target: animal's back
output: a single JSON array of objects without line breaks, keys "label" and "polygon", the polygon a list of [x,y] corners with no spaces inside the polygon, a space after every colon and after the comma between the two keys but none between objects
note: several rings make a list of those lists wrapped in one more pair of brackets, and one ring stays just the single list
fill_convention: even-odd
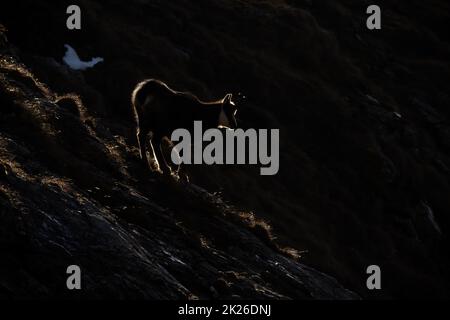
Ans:
[{"label": "animal's back", "polygon": [[176,91],[170,88],[162,81],[154,79],[148,79],[138,84],[132,94],[132,102],[137,120],[140,126],[144,125],[160,131],[167,131],[186,126],[185,123],[186,115],[190,117],[195,117],[200,102],[197,97],[189,93],[185,92]]},{"label": "animal's back", "polygon": [[168,86],[161,81],[154,79],[149,79],[141,82],[136,86],[133,92],[132,97],[132,102],[134,106],[141,106],[145,104],[146,100],[150,97],[158,95],[169,95],[172,91]]},{"label": "animal's back", "polygon": [[142,106],[150,99],[153,97],[159,99],[164,100],[168,103],[176,103],[176,105],[184,105],[191,106],[199,101],[195,96],[187,92],[176,91],[170,88],[163,82],[159,80],[155,79],[148,79],[138,84],[133,92],[132,99],[133,105],[137,106],[138,105]]}]

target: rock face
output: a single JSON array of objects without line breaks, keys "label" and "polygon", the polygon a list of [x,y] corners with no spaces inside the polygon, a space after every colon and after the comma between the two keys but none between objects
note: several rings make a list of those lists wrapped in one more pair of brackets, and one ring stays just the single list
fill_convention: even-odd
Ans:
[{"label": "rock face", "polygon": [[[145,298],[150,299],[241,298],[286,299],[290,298],[353,299],[359,297],[340,285],[335,279],[306,266],[289,254],[289,250],[280,248],[274,243],[268,225],[254,217],[251,213],[241,212],[222,201],[220,197],[192,184],[183,184],[146,172],[122,137],[112,135],[103,121],[91,117],[76,97],[58,97],[35,78],[5,44],[0,55],[0,95],[2,106],[0,140],[0,244],[3,251],[0,276],[0,298]],[[77,264],[82,270],[82,292],[73,292],[66,289],[66,267]]]},{"label": "rock face", "polygon": [[[130,1],[79,1],[82,12],[82,30],[73,32],[65,28],[68,1],[5,1],[0,12],[0,244],[2,251],[0,270],[0,295],[17,297],[54,296],[83,297],[65,289],[66,267],[72,263],[82,266],[86,297],[208,298],[223,297],[260,298],[413,298],[450,297],[449,217],[450,201],[449,57],[450,47],[446,24],[450,16],[449,6],[445,1],[407,2],[378,1],[382,11],[382,30],[368,31],[365,26],[367,4],[363,1],[217,0]],[[178,184],[146,172],[138,160],[129,95],[136,82],[149,77],[162,79],[178,90],[188,90],[205,99],[221,97],[228,92],[244,92],[249,102],[237,113],[240,127],[280,128],[280,173],[273,177],[260,177],[258,167],[189,167],[192,184]],[[62,63],[66,43],[74,47],[83,62],[100,55],[105,61],[84,72],[70,70]],[[379,264],[383,274],[382,291],[366,290],[366,267]],[[299,261],[292,257],[297,252],[284,246],[297,248],[303,255]],[[271,235],[269,224],[259,219],[271,222],[277,238]]]}]

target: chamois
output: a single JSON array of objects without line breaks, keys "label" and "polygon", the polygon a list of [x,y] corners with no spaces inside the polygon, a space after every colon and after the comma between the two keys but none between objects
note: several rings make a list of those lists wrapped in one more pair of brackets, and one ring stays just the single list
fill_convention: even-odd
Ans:
[{"label": "chamois", "polygon": [[[170,174],[172,170],[165,158],[163,153],[162,144],[163,139],[168,139],[171,149],[174,147],[170,140],[170,136],[175,129],[184,128],[190,131],[193,129],[194,121],[202,121],[203,128],[216,128],[225,127],[235,129],[237,126],[235,115],[237,111],[237,107],[232,100],[232,93],[227,94],[223,99],[209,102],[201,101],[198,97],[188,92],[184,92],[176,91],[168,87],[164,82],[154,79],[147,79],[137,84],[132,93],[132,105],[134,112],[137,126],[136,131],[137,139],[141,158],[148,166],[148,161],[146,153],[146,142],[149,142],[151,156],[161,170],[166,174]],[[150,141],[146,139],[150,131],[152,133]],[[156,144],[154,148],[153,143]]]}]

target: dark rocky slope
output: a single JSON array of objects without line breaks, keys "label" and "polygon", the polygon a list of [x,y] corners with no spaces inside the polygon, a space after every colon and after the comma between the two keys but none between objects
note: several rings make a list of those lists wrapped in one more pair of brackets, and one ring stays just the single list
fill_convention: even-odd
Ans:
[{"label": "dark rocky slope", "polygon": [[[268,225],[251,213],[240,211],[223,202],[219,195],[214,195],[192,184],[183,184],[147,172],[122,137],[112,134],[108,128],[110,124],[91,116],[76,96],[58,96],[42,84],[18,60],[6,43],[2,43],[0,58],[0,98],[2,110],[0,121],[0,241],[2,260],[0,267],[0,298],[120,298],[183,299],[210,298],[233,299],[284,299],[291,298],[354,299],[358,296],[343,288],[335,279],[297,262],[295,250],[278,247],[274,242]],[[74,263],[82,268],[83,279],[81,292],[72,292],[66,289],[66,268]]]},{"label": "dark rocky slope", "polygon": [[[129,103],[130,91],[137,81],[155,76],[207,99],[232,91],[244,91],[250,99],[238,118],[242,127],[281,128],[281,169],[276,177],[259,177],[257,168],[235,167],[190,168],[193,182],[212,192],[218,192],[245,212],[254,211],[274,226],[280,244],[306,251],[301,261],[337,278],[341,284],[364,297],[450,297],[448,240],[450,199],[449,63],[450,49],[446,23],[450,17],[449,5],[444,1],[377,1],[383,10],[383,30],[371,32],[365,28],[365,9],[370,3],[362,0],[268,1],[213,0],[133,1],[79,1],[83,11],[83,30],[69,32],[65,27],[67,2],[19,0],[1,4],[0,21],[8,30],[7,35],[24,65],[52,90],[44,94],[22,71],[5,71],[9,62],[17,69],[17,62],[2,61],[1,126],[3,145],[2,165],[9,174],[0,174],[1,186],[10,186],[0,198],[7,222],[1,226],[7,249],[19,244],[24,247],[8,251],[17,265],[47,270],[48,264],[32,255],[40,250],[29,247],[40,242],[21,239],[25,227],[46,214],[56,222],[63,211],[49,212],[56,205],[83,212],[73,218],[81,231],[72,234],[100,239],[80,224],[90,212],[121,224],[113,235],[129,234],[129,225],[136,229],[135,243],[151,253],[149,239],[159,239],[170,246],[209,243],[216,250],[239,255],[244,270],[259,262],[241,260],[255,257],[234,242],[251,236],[244,222],[236,210],[227,211],[213,198],[188,186],[174,185],[156,177],[145,178],[138,164]],[[60,65],[65,43],[73,45],[84,59],[102,55],[106,62],[84,73],[71,72]],[[291,282],[260,277],[260,284],[291,298],[304,296],[296,290],[307,285],[291,286]],[[383,291],[374,293],[365,289],[365,268],[374,263],[383,269]],[[175,280],[159,283],[163,286],[178,281],[193,293],[203,297],[216,273],[206,281],[185,284],[177,273],[166,268]],[[69,258],[78,247],[86,262],[95,260],[82,248],[93,239],[61,239],[73,245],[65,250]],[[263,247],[257,239],[267,239],[260,224],[255,224],[258,236],[249,241],[258,252],[274,245],[268,239]],[[73,92],[80,95],[83,103],[76,106],[65,98],[55,108],[55,94]],[[113,256],[98,254],[111,269],[110,275],[119,274],[111,261],[122,255]],[[38,272],[29,283],[54,283]],[[32,228],[28,237],[49,233]],[[148,209],[155,204],[169,210],[163,214],[157,209]],[[130,280],[120,283],[128,288],[139,282]],[[77,210],[77,201],[92,209]],[[248,271],[241,281],[249,281],[252,272]],[[43,244],[49,254],[58,250]],[[44,188],[54,177],[56,186]],[[27,207],[30,215],[19,219]],[[188,255],[198,249],[180,250]],[[51,195],[58,199],[39,202]],[[53,253],[55,261],[65,255]],[[57,236],[48,243],[60,243]],[[258,294],[252,288],[247,296]],[[139,268],[137,262],[127,268]]]}]

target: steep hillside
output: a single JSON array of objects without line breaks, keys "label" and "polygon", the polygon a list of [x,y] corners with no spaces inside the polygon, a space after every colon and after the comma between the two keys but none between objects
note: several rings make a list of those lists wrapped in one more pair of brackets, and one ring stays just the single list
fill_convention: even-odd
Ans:
[{"label": "steep hillside", "polygon": [[[239,296],[278,295],[297,298],[310,296],[349,297],[345,289],[330,293],[337,284],[322,275],[304,276],[307,268],[284,256],[267,237],[263,223],[256,223],[248,212],[253,212],[273,226],[279,246],[293,247],[302,253],[301,262],[333,276],[345,287],[364,297],[450,297],[449,259],[450,193],[449,67],[450,45],[445,26],[450,16],[450,8],[446,1],[378,1],[383,13],[382,31],[368,31],[365,27],[367,0],[328,1],[178,0],[169,1],[149,0],[91,2],[79,1],[82,12],[82,31],[70,31],[65,28],[67,2],[19,0],[2,4],[0,20],[12,45],[3,44],[1,75],[1,165],[2,246],[8,249],[15,276],[51,295],[59,289],[46,287],[60,283],[45,273],[50,266],[56,269],[76,257],[89,265],[93,285],[106,264],[110,280],[130,274],[129,279],[114,282],[105,292],[114,296],[116,285],[130,288],[129,295],[157,293],[162,297],[207,296],[214,280],[232,282],[226,272],[232,271],[238,284],[228,292]],[[129,99],[134,84],[147,77],[161,78],[177,89],[191,91],[205,99],[221,97],[228,92],[244,92],[250,99],[237,115],[241,128],[280,128],[280,173],[273,177],[261,177],[257,167],[236,166],[190,167],[191,182],[205,189],[171,183],[156,175],[147,176],[139,164]],[[85,72],[74,72],[61,64],[66,42],[76,48],[82,58],[102,56],[106,61]],[[365,286],[366,268],[375,263],[383,270],[383,291],[370,293]],[[20,295],[22,287],[3,282],[3,293]],[[82,99],[76,104],[69,98],[57,100],[66,93],[74,93]],[[154,291],[140,285],[148,280],[161,290]],[[218,194],[238,209],[230,208],[219,200]],[[39,258],[45,251],[49,260]],[[92,295],[102,295],[93,288]],[[189,275],[195,270],[195,281]]]},{"label": "steep hillside", "polygon": [[[147,172],[121,136],[113,135],[108,128],[112,124],[91,116],[77,96],[58,96],[35,78],[6,45],[0,49],[0,100],[2,104],[0,142],[0,243],[3,250],[0,277],[0,297],[31,298],[141,298],[164,299],[226,298],[230,299],[255,298],[276,299],[299,298],[329,298],[350,299],[358,296],[338,285],[336,280],[296,261],[298,257],[295,250],[279,248],[274,242],[268,225],[251,213],[238,210],[222,201],[219,195],[214,195],[192,184],[183,184]],[[83,275],[83,291],[74,293],[66,289],[66,268],[71,264],[80,265]]]}]

